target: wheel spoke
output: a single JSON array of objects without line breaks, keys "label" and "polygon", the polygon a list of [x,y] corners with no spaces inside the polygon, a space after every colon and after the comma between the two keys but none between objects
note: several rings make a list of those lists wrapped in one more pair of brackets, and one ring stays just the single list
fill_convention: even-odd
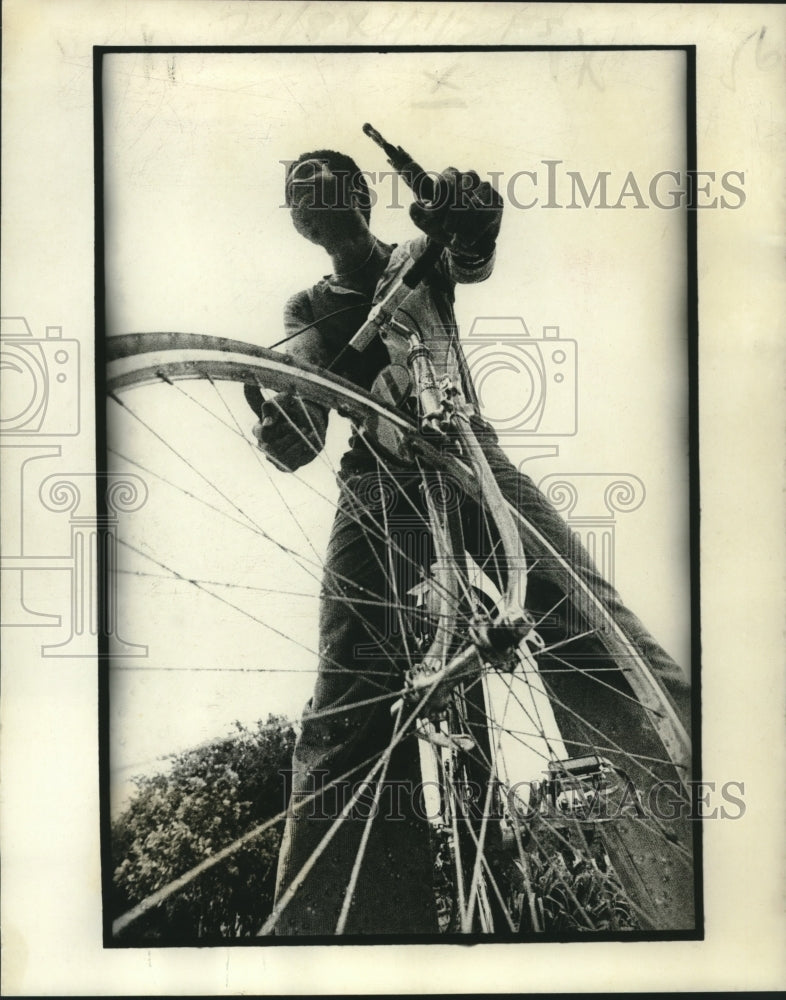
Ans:
[{"label": "wheel spoke", "polygon": [[278,486],[272,474],[268,463],[264,461],[259,451],[245,435],[235,415],[224,398],[219,391],[215,382],[211,377],[209,381],[216,394],[233,421],[237,432],[253,454],[258,465],[264,469],[269,483],[276,493],[293,522],[318,561],[320,557],[318,552],[302,524],[295,514],[283,493]]},{"label": "wheel spoke", "polygon": [[[315,566],[321,573],[321,577],[323,588],[326,592],[329,599],[342,602],[348,604],[352,604],[354,609],[356,603],[361,603],[345,597],[340,591],[340,587],[342,583],[353,583],[340,575],[330,568],[323,565],[321,561],[314,563],[299,553],[272,536],[259,525],[255,522],[238,507],[234,505],[238,511],[246,517],[249,523],[237,521],[235,518],[229,517],[232,521],[243,526],[250,527],[260,537],[271,543],[283,552],[292,556],[317,582],[321,578],[307,568],[311,565]],[[207,482],[211,481],[202,473],[184,456],[175,449],[158,434],[150,425],[135,414],[128,406],[124,407],[155,437],[159,440],[163,441],[170,450],[189,468],[196,472],[200,478]],[[393,661],[390,657],[390,653],[384,649],[385,638],[365,616],[357,615],[358,618],[362,620],[362,624],[370,639],[377,644],[379,644],[380,653],[394,666]],[[369,605],[381,607],[390,607],[390,602],[383,594],[375,595],[376,600],[367,602]],[[162,479],[173,488],[185,493],[193,497],[193,494],[176,485],[169,480],[159,476]],[[195,497],[193,498],[204,503],[212,509],[220,511],[220,509],[199,498]],[[232,504],[233,502],[226,495],[213,484],[218,493]],[[379,561],[376,551],[373,546],[369,546],[376,560]],[[384,540],[384,535],[380,532],[377,537]],[[212,592],[204,588],[197,588],[204,590],[204,592],[209,594]],[[319,491],[313,490],[324,499],[326,499]],[[144,469],[154,475],[158,475],[148,469]],[[249,616],[254,620],[259,620],[254,616]],[[331,593],[329,586],[334,588]],[[223,600],[219,595],[216,599]],[[191,579],[185,582],[192,583]],[[269,470],[265,472],[270,476]],[[363,528],[368,528],[365,523]],[[279,632],[279,633],[284,638],[284,634]],[[241,433],[240,437],[245,437]],[[280,493],[276,486],[276,491]],[[184,579],[181,575],[179,579]],[[187,398],[192,399],[189,395]],[[146,555],[140,552],[139,554]]]},{"label": "wheel spoke", "polygon": [[[366,849],[384,785],[390,759],[389,754],[385,760],[377,783],[372,805],[365,823],[358,851],[353,866],[345,893],[339,918],[335,931],[336,935],[343,935],[350,907],[353,899]],[[395,737],[401,721],[403,706],[403,701],[397,711],[392,735]]]},{"label": "wheel spoke", "polygon": [[168,441],[154,429],[130,407],[118,397],[112,393],[111,397],[142,426],[171,452],[180,461],[196,474],[236,510],[241,516],[247,520],[250,526],[262,534],[266,534],[259,524],[241,508],[235,503],[209,478],[197,468]]},{"label": "wheel spoke", "polygon": [[[242,607],[207,589],[196,582],[185,577],[170,567],[120,538],[120,544],[149,559],[161,568],[169,571],[173,576],[182,581],[190,584],[198,590],[205,593],[254,622],[316,657],[320,654],[316,651],[292,636],[266,621],[252,614]],[[338,672],[354,676],[358,673],[352,668],[345,667],[327,654],[323,652],[324,657],[333,667]],[[368,682],[379,688],[384,688],[383,684],[373,679],[373,675],[366,675]]]}]

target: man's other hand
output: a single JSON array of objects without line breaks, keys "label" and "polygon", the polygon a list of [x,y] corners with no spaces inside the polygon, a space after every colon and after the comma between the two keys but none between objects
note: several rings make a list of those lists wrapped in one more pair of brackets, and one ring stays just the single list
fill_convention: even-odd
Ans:
[{"label": "man's other hand", "polygon": [[414,202],[410,208],[410,215],[414,223],[431,238],[457,252],[487,253],[493,249],[500,228],[503,208],[503,199],[494,187],[487,181],[482,181],[475,171],[462,172],[453,167],[447,167],[435,182],[434,199],[429,202]]},{"label": "man's other hand", "polygon": [[258,414],[262,419],[252,428],[259,447],[276,467],[286,472],[293,472],[312,460],[324,447],[329,411],[320,405],[285,392],[261,403]]}]

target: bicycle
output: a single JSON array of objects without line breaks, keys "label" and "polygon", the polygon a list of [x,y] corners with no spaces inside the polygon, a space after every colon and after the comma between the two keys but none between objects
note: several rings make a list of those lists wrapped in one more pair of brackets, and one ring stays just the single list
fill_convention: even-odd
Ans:
[{"label": "bicycle", "polygon": [[[272,932],[369,785],[374,796],[341,897],[334,933],[345,934],[388,766],[399,743],[419,740],[422,806],[428,815],[434,893],[441,933],[511,935],[571,929],[594,930],[689,930],[695,921],[690,794],[690,744],[686,729],[643,654],[634,647],[575,559],[555,546],[504,494],[481,438],[486,431],[475,402],[464,397],[468,382],[436,370],[426,338],[403,306],[434,265],[442,248],[429,239],[422,254],[398,277],[344,349],[363,351],[376,336],[396,335],[407,344],[404,372],[400,348],[368,393],[333,374],[236,340],[180,334],[131,334],[109,340],[109,396],[129,409],[116,393],[146,384],[178,386],[184,380],[205,379],[216,393],[221,423],[251,445],[218,383],[235,382],[250,388],[255,410],[268,389],[307,401],[348,416],[374,461],[374,472],[343,488],[344,515],[361,525],[391,592],[344,595],[348,579],[327,578],[328,599],[368,607],[364,621],[373,657],[389,661],[394,690],[370,673],[370,697],[324,710],[325,717],[361,708],[390,711],[389,742],[362,765],[369,768],[348,802],[343,800],[318,844],[280,896],[260,933]],[[363,129],[420,198],[434,201],[434,186],[419,164],[366,123]],[[317,550],[285,500],[286,513],[312,550],[307,554],[272,536],[239,506],[235,513],[312,578]],[[532,568],[559,596],[553,606],[531,597],[528,584]],[[566,635],[556,635],[549,619],[569,597],[575,619]],[[657,799],[665,787],[675,790],[677,811],[663,816]],[[396,502],[405,513],[406,531],[396,531],[390,517]],[[474,545],[467,536],[467,509],[482,528]],[[574,651],[588,638],[600,652],[584,660]],[[319,797],[317,792],[290,806],[293,815]],[[310,445],[280,404],[279,415]],[[347,673],[347,664],[328,660],[328,670]],[[266,627],[281,637],[279,622]],[[380,623],[381,606],[390,618]]]},{"label": "bicycle", "polygon": [[[383,777],[393,747],[405,739],[419,739],[425,787],[436,789],[427,813],[434,854],[434,886],[441,934],[481,934],[503,939],[567,932],[686,931],[695,924],[688,737],[669,699],[643,659],[564,557],[499,492],[458,386],[434,372],[427,347],[414,336],[408,358],[420,401],[419,420],[335,375],[290,360],[267,349],[224,338],[173,333],[124,335],[108,340],[109,396],[144,424],[125,396],[128,390],[156,384],[184,396],[182,382],[204,380],[215,395],[214,416],[252,447],[220,384],[250,384],[322,404],[351,419],[385,473],[385,482],[395,484],[402,471],[421,480],[426,507],[414,514],[436,553],[432,572],[415,594],[397,594],[395,615],[417,621],[400,632],[414,635],[399,690],[379,694],[394,718],[390,748],[369,762],[368,781]],[[608,653],[608,661],[587,669],[565,665],[566,645],[549,645],[539,634],[545,626],[528,611],[524,584],[533,563],[580,595],[587,622]],[[492,558],[507,567],[507,585],[496,589],[489,579],[490,566],[473,565],[462,546],[454,512],[438,491],[455,482],[491,523],[500,543]],[[275,539],[257,522],[259,535],[308,577],[316,567],[312,554],[294,549],[290,536]],[[359,878],[374,876],[363,870],[364,834],[334,932],[342,935]],[[268,934],[310,875],[307,869],[282,897],[262,930]],[[395,323],[395,298],[368,323]],[[668,814],[658,815],[657,800],[664,787],[673,793]],[[335,832],[359,801],[354,795],[329,829]],[[236,507],[235,518],[255,522],[245,510]],[[266,626],[280,636],[281,619]],[[521,762],[534,754],[541,766]],[[405,287],[390,292],[406,297]],[[403,548],[396,555],[411,562]]]}]

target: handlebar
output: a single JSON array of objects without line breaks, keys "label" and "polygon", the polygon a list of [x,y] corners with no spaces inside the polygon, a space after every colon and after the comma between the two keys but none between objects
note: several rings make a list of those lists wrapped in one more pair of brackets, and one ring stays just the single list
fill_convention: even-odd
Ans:
[{"label": "handlebar", "polygon": [[[425,202],[435,203],[438,193],[435,180],[400,146],[395,146],[389,142],[369,123],[365,123],[362,128],[363,132],[385,151],[388,158],[388,162],[403,178],[421,204]],[[462,205],[477,210],[483,210],[488,207],[477,198],[473,190],[463,189],[462,194]],[[466,246],[471,248],[477,243],[477,239],[465,239]]]},{"label": "handlebar", "polygon": [[435,194],[434,181],[423,169],[401,146],[397,147],[385,140],[380,133],[369,124],[365,123],[362,129],[364,133],[383,149],[388,158],[388,163],[401,175],[420,201],[433,201]]}]

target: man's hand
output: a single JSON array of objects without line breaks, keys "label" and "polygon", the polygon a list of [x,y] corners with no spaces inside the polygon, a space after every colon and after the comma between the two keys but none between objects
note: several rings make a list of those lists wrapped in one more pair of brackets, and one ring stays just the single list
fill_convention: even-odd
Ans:
[{"label": "man's hand", "polygon": [[312,460],[324,447],[329,411],[318,404],[294,396],[290,393],[280,393],[258,406],[254,405],[247,392],[246,397],[261,419],[252,429],[259,447],[276,467],[285,472],[293,472]]},{"label": "man's hand", "polygon": [[436,181],[433,201],[424,203],[414,202],[410,208],[410,214],[414,223],[431,238],[457,252],[487,254],[493,249],[500,228],[503,208],[503,199],[489,182],[482,182],[475,171],[461,172],[452,167],[447,167]]}]

